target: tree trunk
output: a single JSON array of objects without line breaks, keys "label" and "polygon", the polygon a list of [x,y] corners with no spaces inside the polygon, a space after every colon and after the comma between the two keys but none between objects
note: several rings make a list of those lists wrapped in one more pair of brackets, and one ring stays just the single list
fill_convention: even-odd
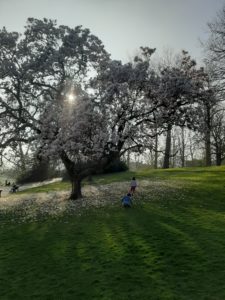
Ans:
[{"label": "tree trunk", "polygon": [[74,200],[79,199],[77,198],[82,198],[81,188],[81,184],[82,180],[84,177],[79,176],[78,172],[78,168],[73,161],[70,160],[66,153],[67,152],[62,151],[61,156],[60,156],[65,167],[69,176],[71,183],[72,189],[71,194],[69,199]]},{"label": "tree trunk", "polygon": [[129,170],[130,168],[130,152],[128,149],[127,154],[127,164]]},{"label": "tree trunk", "polygon": [[24,172],[26,171],[26,163],[25,156],[23,151],[22,144],[21,142],[18,143],[19,147],[19,154],[21,167],[20,165],[21,169],[21,171]]},{"label": "tree trunk", "polygon": [[158,135],[156,132],[155,141],[155,146],[154,161],[154,168],[157,169],[158,167]]},{"label": "tree trunk", "polygon": [[216,156],[216,164],[217,166],[221,166],[222,162],[221,154],[219,153],[217,153]]},{"label": "tree trunk", "polygon": [[211,145],[210,136],[210,132],[207,130],[205,138],[205,160],[206,166],[211,166]]},{"label": "tree trunk", "polygon": [[189,134],[189,149],[191,157],[192,164],[193,164],[194,158],[194,146],[192,142],[193,140],[190,136]]},{"label": "tree trunk", "polygon": [[81,184],[82,180],[78,178],[74,178],[76,179],[71,180],[72,188],[71,194],[69,199],[74,200],[81,198],[82,198],[81,188]]},{"label": "tree trunk", "polygon": [[221,166],[222,162],[222,153],[220,147],[216,146],[216,164],[217,166]]},{"label": "tree trunk", "polygon": [[176,155],[173,154],[176,152],[176,142],[174,134],[172,138],[171,136],[172,144],[172,154],[173,152],[172,160],[171,164],[172,162],[172,168],[174,168],[176,163]]},{"label": "tree trunk", "polygon": [[181,148],[181,162],[182,168],[185,167],[185,142],[184,133],[184,129],[182,126],[181,131],[181,145],[182,143]]},{"label": "tree trunk", "polygon": [[211,166],[211,111],[209,106],[206,106],[206,123],[205,140],[205,160],[206,166]]},{"label": "tree trunk", "polygon": [[171,145],[171,134],[172,126],[170,123],[168,126],[166,138],[165,154],[164,156],[163,169],[169,168],[170,159]]}]

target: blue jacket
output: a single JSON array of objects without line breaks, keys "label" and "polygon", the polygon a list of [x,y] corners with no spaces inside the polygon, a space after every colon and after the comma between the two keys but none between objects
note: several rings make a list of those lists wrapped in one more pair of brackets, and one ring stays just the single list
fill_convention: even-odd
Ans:
[{"label": "blue jacket", "polygon": [[131,206],[132,202],[131,198],[130,197],[126,195],[126,197],[125,195],[122,199],[122,204],[126,204]]}]

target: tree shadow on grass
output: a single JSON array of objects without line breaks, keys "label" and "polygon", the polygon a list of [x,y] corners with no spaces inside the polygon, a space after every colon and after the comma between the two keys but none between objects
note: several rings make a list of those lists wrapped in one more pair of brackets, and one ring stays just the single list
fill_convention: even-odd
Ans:
[{"label": "tree shadow on grass", "polygon": [[50,220],[39,223],[6,226],[0,236],[2,243],[0,253],[0,279],[3,287],[0,292],[2,299],[57,299],[161,299],[199,299],[225,299],[225,293],[223,289],[225,262],[223,253],[225,249],[224,232],[221,228],[224,222],[221,215],[220,223],[216,223],[217,215],[207,212],[211,217],[208,222],[206,217],[202,217],[201,211],[190,211],[187,216],[183,211],[163,210],[149,203],[143,206],[128,210],[113,208],[103,208],[91,211],[81,217],[77,216],[64,216],[56,221]]}]

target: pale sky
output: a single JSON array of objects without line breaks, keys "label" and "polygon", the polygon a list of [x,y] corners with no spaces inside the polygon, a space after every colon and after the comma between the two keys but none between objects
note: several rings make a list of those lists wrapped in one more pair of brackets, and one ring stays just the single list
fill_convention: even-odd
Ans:
[{"label": "pale sky", "polygon": [[56,19],[59,25],[66,25],[73,27],[80,25],[90,29],[92,33],[98,36],[102,41],[105,46],[107,51],[111,53],[113,59],[119,59],[126,61],[137,52],[140,46],[148,46],[156,49],[159,54],[166,48],[172,48],[176,53],[183,49],[188,50],[192,57],[200,61],[201,55],[201,50],[199,39],[203,39],[207,37],[207,22],[211,21],[216,15],[218,10],[222,8],[225,0],[0,0],[0,29],[4,26],[10,31],[16,31],[23,32],[23,28],[28,17],[43,18],[43,17]]}]

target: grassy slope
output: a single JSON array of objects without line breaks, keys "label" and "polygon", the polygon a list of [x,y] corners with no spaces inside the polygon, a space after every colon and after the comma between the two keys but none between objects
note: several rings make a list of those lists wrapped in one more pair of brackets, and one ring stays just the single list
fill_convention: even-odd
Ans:
[{"label": "grassy slope", "polygon": [[[117,206],[86,210],[82,216],[65,216],[55,220],[49,219],[41,222],[22,224],[11,223],[9,216],[1,214],[0,233],[1,246],[0,251],[0,299],[154,299],[221,300],[225,299],[224,279],[225,269],[225,168],[220,168],[171,170],[165,171],[142,170],[135,174],[139,180],[144,179],[154,181],[169,182],[170,188],[156,196],[148,189],[140,196],[146,201],[137,203],[131,210],[124,210]],[[107,183],[119,180],[128,180],[133,174],[128,172],[124,174],[117,174],[94,178],[95,183]]]},{"label": "grassy slope", "polygon": [[[225,168],[223,165],[222,167],[198,168],[169,169],[167,170],[157,169],[159,170],[149,169],[143,169],[136,172],[129,171],[125,172],[108,174],[102,175],[93,176],[91,184],[109,184],[115,182],[126,181],[130,181],[134,175],[137,179],[141,179],[162,180],[180,180],[183,178],[187,181],[195,181],[195,178],[197,178],[197,181],[207,179],[207,177],[225,173]],[[64,181],[66,182],[57,182],[38,187],[31,188],[23,191],[19,192],[19,194],[32,193],[46,192],[53,191],[70,190],[71,186],[70,182]],[[90,184],[86,179],[82,184]]]}]

